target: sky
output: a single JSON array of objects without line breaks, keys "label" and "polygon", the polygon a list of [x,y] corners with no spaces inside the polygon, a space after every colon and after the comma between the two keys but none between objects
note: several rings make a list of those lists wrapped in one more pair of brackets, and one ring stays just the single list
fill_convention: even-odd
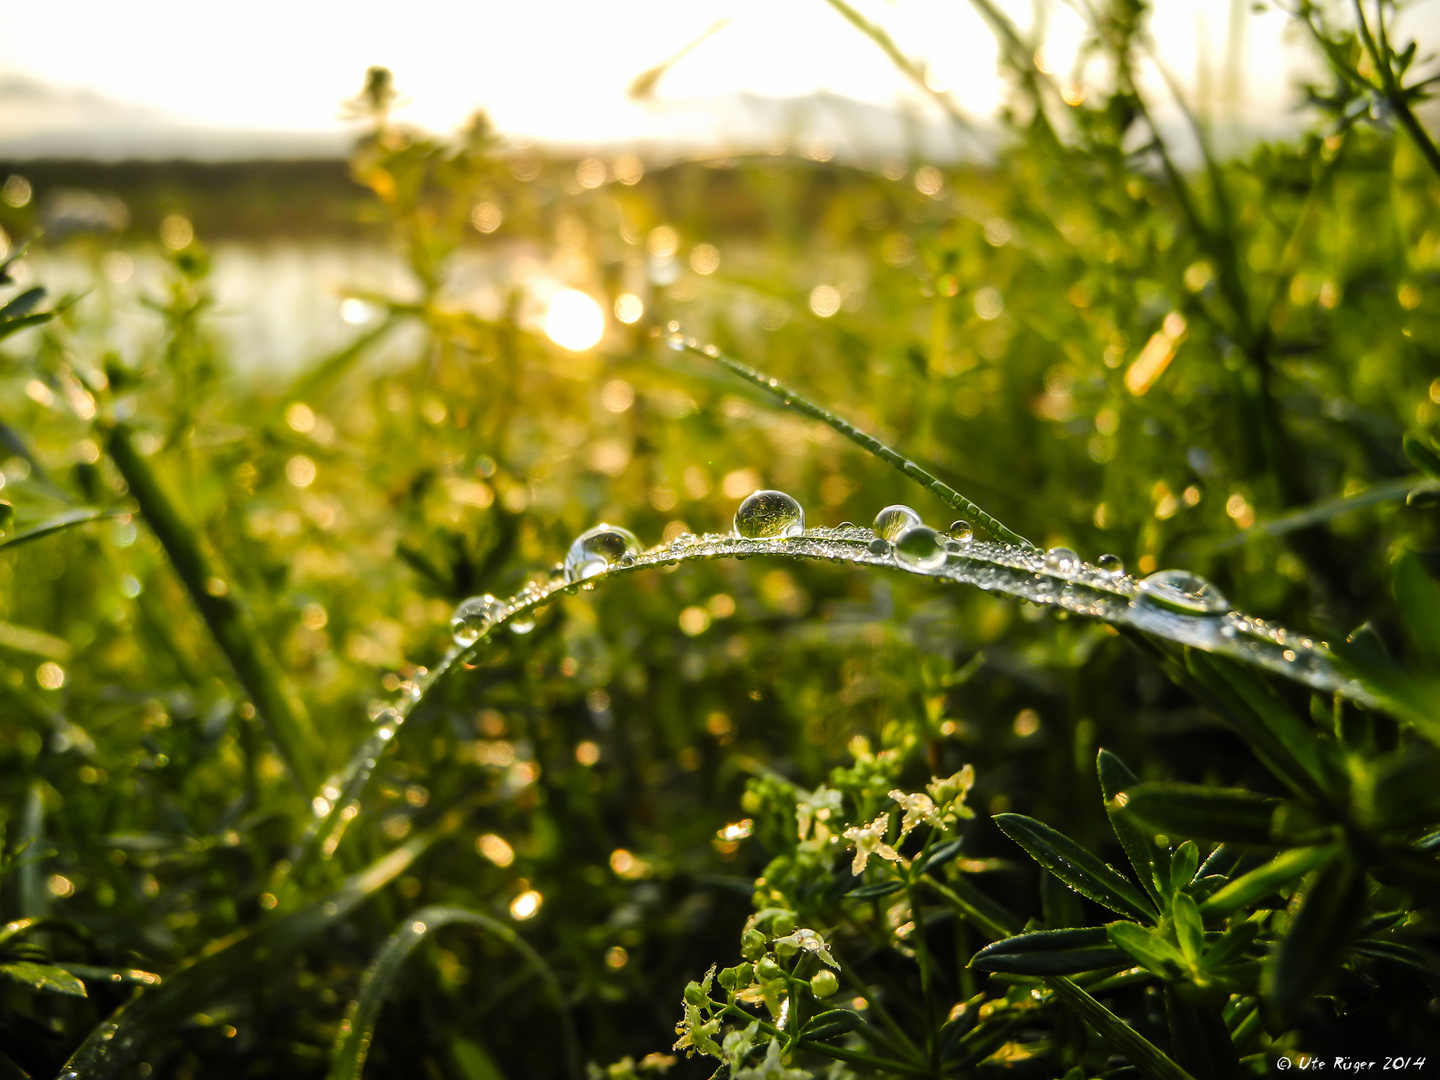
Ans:
[{"label": "sky", "polygon": [[[823,0],[410,0],[404,5],[358,0],[250,0],[242,5],[203,0],[49,0],[43,3],[0,0],[0,153],[14,139],[65,133],[114,147],[166,128],[236,138],[257,133],[339,139],[345,131],[338,103],[358,90],[369,64],[389,66],[407,103],[400,117],[432,130],[449,131],[483,105],[502,131],[515,137],[577,147],[750,137],[781,119],[734,104],[759,99],[800,99],[822,94],[874,106],[925,111],[925,95]],[[1300,52],[1284,44],[1287,18],[1277,10],[1252,15],[1248,0],[1157,0],[1153,28],[1159,53],[1184,84],[1249,125],[1270,125],[1282,117]],[[992,114],[1001,97],[993,37],[972,6],[959,0],[856,0],[856,6],[888,31],[906,53],[929,63],[935,83],[949,88],[966,112],[980,119]],[[1079,39],[1079,19],[1062,0],[1036,1],[1048,15],[1045,53],[1057,74],[1065,74]],[[632,101],[625,92],[633,78],[718,26],[662,77],[651,101]],[[1410,15],[1411,26],[1435,42],[1440,25],[1440,0],[1423,0]],[[1245,81],[1226,103],[1223,99],[1225,57],[1237,42]],[[1035,15],[1031,0],[1001,2],[1027,25]],[[1238,36],[1228,30],[1232,13],[1243,21]]]}]

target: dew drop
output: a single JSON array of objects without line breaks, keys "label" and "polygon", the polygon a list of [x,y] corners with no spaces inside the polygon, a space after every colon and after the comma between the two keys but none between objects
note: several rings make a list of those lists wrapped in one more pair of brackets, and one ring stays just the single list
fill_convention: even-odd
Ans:
[{"label": "dew drop", "polygon": [[895,542],[895,550],[897,559],[904,564],[924,570],[934,569],[944,564],[946,560],[946,553],[941,541],[940,534],[933,529],[923,525],[916,525],[905,530]]},{"label": "dew drop", "polygon": [[532,613],[528,613],[513,619],[508,623],[509,628],[513,633],[521,635],[528,634],[535,628],[536,621]]},{"label": "dew drop", "polygon": [[774,537],[793,537],[803,533],[805,526],[805,516],[802,508],[796,500],[785,492],[774,490],[758,490],[746,498],[740,505],[734,517],[734,531],[737,536],[752,539]]},{"label": "dew drop", "polygon": [[876,536],[893,543],[909,528],[923,524],[920,515],[910,507],[900,504],[896,504],[885,507],[877,514],[872,527]]},{"label": "dew drop", "polygon": [[564,562],[565,579],[569,582],[584,580],[605,572],[615,565],[622,564],[627,557],[632,561],[639,551],[639,542],[632,532],[623,528],[602,523],[583,533],[572,543]]},{"label": "dew drop", "polygon": [[951,523],[948,533],[952,538],[963,543],[973,539],[973,527],[969,522],[963,519],[959,519]]},{"label": "dew drop", "polygon": [[944,541],[943,546],[948,555],[953,555],[958,556],[965,550],[965,545],[961,542],[955,539],[948,539]]},{"label": "dew drop", "polygon": [[477,641],[504,612],[506,606],[493,595],[485,594],[464,600],[457,607],[451,619],[450,628],[453,640],[458,647],[465,648]]},{"label": "dew drop", "polygon": [[890,553],[891,549],[891,545],[889,541],[876,536],[868,543],[868,549],[872,555],[884,556]]},{"label": "dew drop", "polygon": [[666,340],[670,348],[675,351],[683,351],[685,344],[685,338],[678,330],[670,333]]},{"label": "dew drop", "polygon": [[1204,578],[1184,570],[1162,570],[1145,578],[1139,585],[1141,598],[1159,607],[1184,614],[1213,616],[1225,614],[1229,609],[1229,601],[1214,584]]},{"label": "dew drop", "polygon": [[1063,573],[1071,573],[1078,569],[1081,564],[1080,556],[1072,549],[1058,546],[1049,549],[1044,558],[1044,567],[1049,571]]},{"label": "dew drop", "polygon": [[1095,565],[1110,577],[1122,577],[1125,572],[1124,562],[1120,557],[1114,554],[1107,553],[1100,556]]}]

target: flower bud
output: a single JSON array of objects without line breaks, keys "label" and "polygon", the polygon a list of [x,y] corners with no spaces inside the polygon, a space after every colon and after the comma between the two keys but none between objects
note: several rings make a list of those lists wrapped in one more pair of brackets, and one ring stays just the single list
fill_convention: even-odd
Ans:
[{"label": "flower bud", "polygon": [[831,971],[827,969],[823,969],[811,978],[811,988],[816,997],[822,999],[828,998],[838,992],[839,985],[837,976]]}]

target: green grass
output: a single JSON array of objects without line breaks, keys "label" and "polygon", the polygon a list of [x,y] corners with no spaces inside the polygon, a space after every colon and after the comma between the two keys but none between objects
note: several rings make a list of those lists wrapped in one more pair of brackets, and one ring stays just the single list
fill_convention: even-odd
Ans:
[{"label": "green grass", "polygon": [[[288,381],[242,369],[226,351],[206,235],[169,253],[164,288],[132,311],[106,288],[55,303],[7,284],[0,400],[7,509],[0,539],[0,915],[0,1076],[299,1076],[564,1077],[584,1065],[602,1076],[959,1076],[1226,1076],[1268,1073],[1278,1055],[1434,1055],[1440,665],[1435,502],[1440,230],[1434,148],[1413,113],[1426,74],[1366,11],[1368,39],[1306,16],[1332,68],[1301,137],[1183,173],[1148,135],[1146,103],[1128,82],[1138,11],[1117,3],[1095,34],[1119,74],[1114,91],[1069,107],[1037,71],[1017,71],[1011,140],[995,165],[899,176],[784,157],[681,165],[574,193],[572,161],[529,172],[480,121],[454,142],[393,126],[381,106],[352,163],[369,219],[410,267],[410,293],[373,297],[380,321]],[[1122,580],[1101,599],[1028,560],[1040,556],[975,540],[953,572],[902,573],[865,533],[879,508],[901,501],[939,529],[963,515],[998,538],[1119,555],[1135,578],[1170,567],[1201,575],[1268,630],[1258,654],[1234,617],[1158,614]],[[640,294],[646,315],[578,354],[545,340],[518,283],[482,318],[455,277],[456,263],[520,241],[597,299]],[[634,530],[646,548],[686,533],[723,533],[752,488],[788,490],[805,507],[810,537],[676,546],[580,584],[549,578],[574,537],[602,520]],[[481,592],[522,600],[472,648],[451,648],[449,613]],[[105,243],[79,236],[56,251],[98,267]],[[477,200],[504,208],[493,236],[469,225]],[[996,21],[1014,63],[1034,54],[1020,32]],[[698,244],[718,248],[720,269],[702,275],[688,261]],[[6,231],[28,236],[34,207],[6,208]],[[666,347],[672,319],[697,347]]]}]

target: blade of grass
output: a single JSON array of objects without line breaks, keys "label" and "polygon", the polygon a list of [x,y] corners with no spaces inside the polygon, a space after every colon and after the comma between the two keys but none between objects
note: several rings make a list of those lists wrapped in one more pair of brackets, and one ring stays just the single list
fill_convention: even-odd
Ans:
[{"label": "blade of grass", "polygon": [[468,806],[455,808],[434,826],[419,834],[348,879],[343,886],[325,898],[254,929],[223,939],[156,987],[130,1000],[93,1031],[66,1064],[61,1076],[101,1080],[134,1076],[133,1067],[152,1041],[165,1036],[220,995],[257,982],[262,964],[272,970],[312,939],[342,919],[408,869],[430,846],[459,829],[468,816]]},{"label": "blade of grass", "polygon": [[70,528],[103,519],[118,516],[120,512],[116,511],[91,508],[82,508],[65,512],[39,525],[0,539],[0,549],[12,548],[29,542],[47,537]]},{"label": "blade of grass", "polygon": [[403,963],[428,935],[448,925],[457,924],[475,927],[516,949],[539,974],[561,1017],[561,1034],[565,1044],[568,1072],[577,1080],[581,1073],[578,1043],[561,987],[553,972],[533,947],[508,926],[485,914],[457,907],[431,906],[414,912],[382,946],[362,978],[357,994],[340,1026],[340,1034],[332,1054],[329,1080],[359,1080],[374,1034],[375,1025],[386,993]]},{"label": "blade of grass", "polygon": [[682,344],[686,351],[712,360],[777,398],[784,404],[806,416],[824,423],[864,449],[894,467],[957,511],[967,515],[998,540],[1026,548],[1034,548],[1032,543],[1009,528],[958,492],[903,455],[763,373],[711,348],[702,348],[687,341]]},{"label": "blade of grass", "polygon": [[1045,979],[1045,983],[1062,1003],[1077,1015],[1132,1064],[1152,1080],[1194,1080],[1186,1071],[1072,980],[1066,977],[1050,977]]},{"label": "blade of grass", "polygon": [[233,582],[227,581],[221,596],[212,591],[212,581],[219,580],[202,536],[181,514],[151,466],[137,450],[128,427],[118,423],[107,434],[108,451],[151,529],[160,541],[179,577],[265,724],[284,761],[302,790],[311,790],[320,778],[317,763],[318,739],[302,703],[285,678]]}]

